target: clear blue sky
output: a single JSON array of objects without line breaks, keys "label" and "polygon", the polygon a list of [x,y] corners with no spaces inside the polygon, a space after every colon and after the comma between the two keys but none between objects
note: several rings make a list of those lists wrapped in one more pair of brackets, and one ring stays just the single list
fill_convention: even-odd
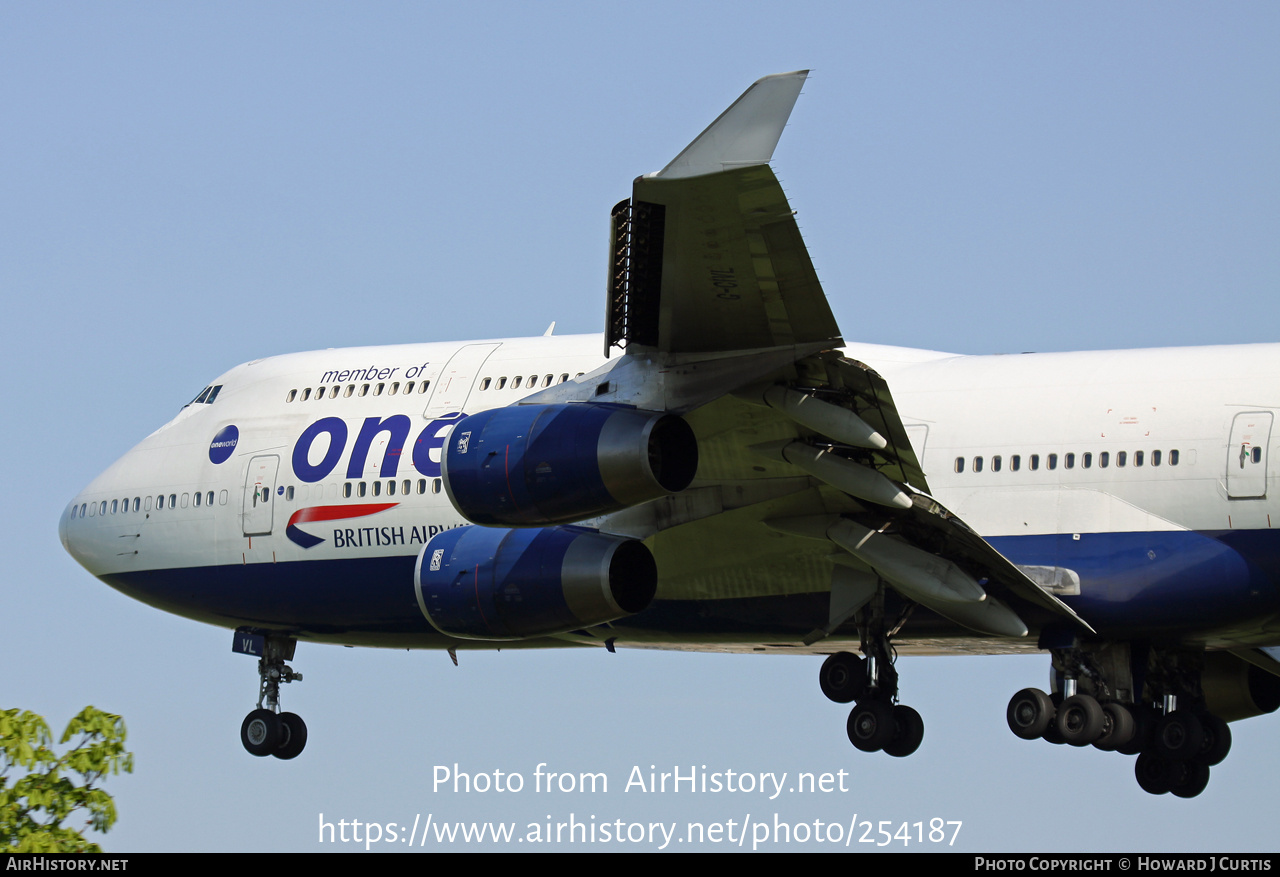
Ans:
[{"label": "clear blue sky", "polygon": [[[0,705],[36,709],[59,728],[87,702],[125,715],[138,769],[109,783],[122,815],[107,850],[319,850],[318,820],[511,820],[744,820],[964,820],[955,850],[1273,850],[1280,717],[1237,723],[1234,750],[1200,799],[1151,798],[1136,787],[1128,758],[1016,740],[1003,722],[1013,691],[1047,682],[1047,658],[903,659],[902,695],[928,723],[923,748],[906,761],[856,753],[843,737],[845,712],[817,691],[817,659],[585,651],[448,656],[300,645],[285,704],[308,720],[312,742],[295,763],[249,757],[239,746],[238,724],[257,698],[254,661],[230,653],[231,633],[160,613],[98,584],[60,549],[56,520],[74,492],[231,365],[269,354],[324,347],[540,334],[553,319],[560,334],[600,330],[608,211],[638,174],[659,169],[757,77],[814,68],[774,160],[846,338],[972,353],[1280,341],[1280,9],[1275,4],[765,3],[229,3],[35,4],[0,2],[0,266],[6,411],[0,451],[10,467],[0,529],[8,570],[0,595]],[[647,795],[621,791],[632,765],[744,771],[850,771],[850,792],[824,795]],[[611,790],[600,795],[434,794],[434,764],[474,771],[605,771]]]}]

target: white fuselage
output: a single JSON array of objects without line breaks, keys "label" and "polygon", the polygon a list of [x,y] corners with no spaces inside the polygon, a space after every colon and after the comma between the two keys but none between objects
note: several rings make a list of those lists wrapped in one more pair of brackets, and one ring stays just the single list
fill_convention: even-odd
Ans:
[{"label": "white fuselage", "polygon": [[[65,547],[94,575],[154,605],[216,624],[288,628],[339,641],[360,641],[364,624],[400,643],[441,644],[438,635],[403,616],[394,590],[354,608],[340,606],[343,591],[359,593],[374,579],[402,576],[431,535],[465,523],[440,487],[440,447],[456,416],[511,404],[540,389],[590,375],[605,364],[599,335],[329,350],[273,357],[238,366],[210,384],[221,388],[212,402],[194,402],[93,480],[65,510],[59,528]],[[1280,401],[1280,345],[985,356],[968,356],[851,343],[845,353],[874,367],[887,379],[934,496],[1014,561],[1078,571],[1087,608],[1091,581],[1105,620],[1119,603],[1160,601],[1167,580],[1175,592],[1223,574],[1240,578],[1226,599],[1242,614],[1275,612],[1271,519],[1280,520],[1270,468],[1271,425]],[[268,594],[273,569],[320,581],[319,598],[333,605],[323,622],[311,623],[295,592],[275,603]],[[1239,532],[1242,572],[1195,541]],[[1234,616],[1224,622],[1243,639],[1262,643],[1267,636]],[[1168,575],[1181,560],[1201,570]],[[404,580],[405,603],[412,604],[409,579]]]}]

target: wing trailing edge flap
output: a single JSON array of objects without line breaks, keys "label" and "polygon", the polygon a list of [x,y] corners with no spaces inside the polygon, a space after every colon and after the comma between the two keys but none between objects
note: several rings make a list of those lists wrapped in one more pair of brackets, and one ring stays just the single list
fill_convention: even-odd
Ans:
[{"label": "wing trailing edge flap", "polygon": [[858,499],[861,511],[839,515],[802,516],[764,521],[773,529],[793,535],[830,541],[845,551],[857,566],[874,571],[904,596],[968,628],[993,635],[1020,637],[1028,633],[1025,623],[1009,603],[1031,605],[1091,628],[1067,605],[1041,587],[929,495],[925,476],[883,377],[863,364],[831,353],[811,357],[798,364],[796,384],[781,390],[775,386],[740,394],[789,416],[812,434],[799,438],[754,447],[757,452],[779,456],[817,479]]}]

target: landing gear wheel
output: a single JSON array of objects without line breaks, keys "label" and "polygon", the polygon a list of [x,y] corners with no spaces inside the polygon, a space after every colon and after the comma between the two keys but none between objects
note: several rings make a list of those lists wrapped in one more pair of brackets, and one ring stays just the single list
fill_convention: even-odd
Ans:
[{"label": "landing gear wheel", "polygon": [[852,744],[861,751],[872,752],[880,750],[893,739],[896,728],[893,707],[887,702],[875,698],[858,704],[851,712],[847,721],[847,734]]},{"label": "landing gear wheel", "polygon": [[1205,743],[1205,737],[1203,727],[1196,715],[1187,710],[1177,710],[1164,716],[1156,727],[1153,743],[1153,750],[1159,755],[1171,761],[1187,761],[1200,753]]},{"label": "landing gear wheel", "polygon": [[924,722],[918,712],[909,706],[898,705],[893,708],[893,721],[895,728],[893,738],[883,746],[883,752],[894,757],[905,757],[915,752],[921,744],[924,734]]},{"label": "landing gear wheel", "polygon": [[1185,764],[1182,778],[1172,786],[1170,790],[1173,795],[1182,798],[1190,798],[1198,796],[1206,787],[1210,778],[1210,767],[1198,761],[1193,761]]},{"label": "landing gear wheel", "polygon": [[1078,694],[1064,700],[1057,712],[1056,724],[1060,735],[1066,743],[1079,747],[1090,745],[1101,736],[1105,725],[1105,713],[1096,699],[1089,695]]},{"label": "landing gear wheel", "polygon": [[1171,789],[1175,780],[1181,778],[1180,774],[1174,770],[1175,764],[1148,750],[1139,755],[1135,764],[1135,776],[1140,787],[1149,794],[1160,795],[1168,793]]},{"label": "landing gear wheel", "polygon": [[260,757],[272,754],[278,747],[282,736],[280,719],[274,712],[264,709],[256,709],[248,714],[242,723],[241,738],[243,746],[250,754]]},{"label": "landing gear wheel", "polygon": [[1016,693],[1008,704],[1006,716],[1008,724],[1012,732],[1020,738],[1030,740],[1042,737],[1055,718],[1055,707],[1049,695],[1038,689],[1028,688]]},{"label": "landing gear wheel", "polygon": [[1195,760],[1207,766],[1214,766],[1222,762],[1230,751],[1232,739],[1230,730],[1226,722],[1219,717],[1209,713],[1204,713],[1199,716],[1206,740]]},{"label": "landing gear wheel", "polygon": [[307,741],[307,728],[301,717],[293,713],[285,712],[277,716],[280,726],[280,739],[277,747],[271,754],[280,759],[285,760],[297,757],[304,749]]},{"label": "landing gear wheel", "polygon": [[1045,741],[1055,745],[1061,745],[1066,742],[1059,730],[1056,720],[1056,716],[1057,710],[1061,708],[1064,699],[1061,692],[1054,692],[1050,695],[1050,700],[1054,707],[1055,720],[1051,721],[1042,736]]},{"label": "landing gear wheel", "polygon": [[1095,748],[1104,751],[1115,751],[1132,740],[1136,731],[1136,727],[1132,713],[1123,705],[1118,703],[1109,703],[1102,706],[1106,720],[1103,732],[1094,743]]},{"label": "landing gear wheel", "polygon": [[1135,704],[1127,708],[1134,722],[1134,732],[1129,742],[1116,747],[1116,751],[1124,755],[1136,755],[1148,748],[1154,733],[1155,727],[1160,717],[1149,705]]},{"label": "landing gear wheel", "polygon": [[837,703],[850,703],[862,696],[866,688],[867,674],[862,657],[848,652],[839,652],[829,656],[824,662],[820,670],[819,679],[822,692],[829,699]]}]

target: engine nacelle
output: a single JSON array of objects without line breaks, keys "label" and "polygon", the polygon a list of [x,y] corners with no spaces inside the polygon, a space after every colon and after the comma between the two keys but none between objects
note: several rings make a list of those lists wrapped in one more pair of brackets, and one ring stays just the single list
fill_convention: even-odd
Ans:
[{"label": "engine nacelle", "polygon": [[649,550],[639,541],[572,527],[509,529],[463,526],[435,535],[420,552],[415,571],[415,590],[420,608],[433,627],[447,635],[463,639],[514,640],[561,633],[622,618],[647,608],[656,593],[657,566]]},{"label": "engine nacelle", "polygon": [[1280,707],[1280,679],[1237,657],[1225,652],[1207,653],[1201,681],[1207,709],[1212,713],[1229,722],[1273,712]]},{"label": "engine nacelle", "polygon": [[697,444],[692,429],[678,416],[595,404],[518,405],[482,412],[463,419],[451,431],[441,458],[442,479],[452,504],[467,520],[484,525],[533,526],[580,521],[686,489],[695,476],[698,461]]}]

